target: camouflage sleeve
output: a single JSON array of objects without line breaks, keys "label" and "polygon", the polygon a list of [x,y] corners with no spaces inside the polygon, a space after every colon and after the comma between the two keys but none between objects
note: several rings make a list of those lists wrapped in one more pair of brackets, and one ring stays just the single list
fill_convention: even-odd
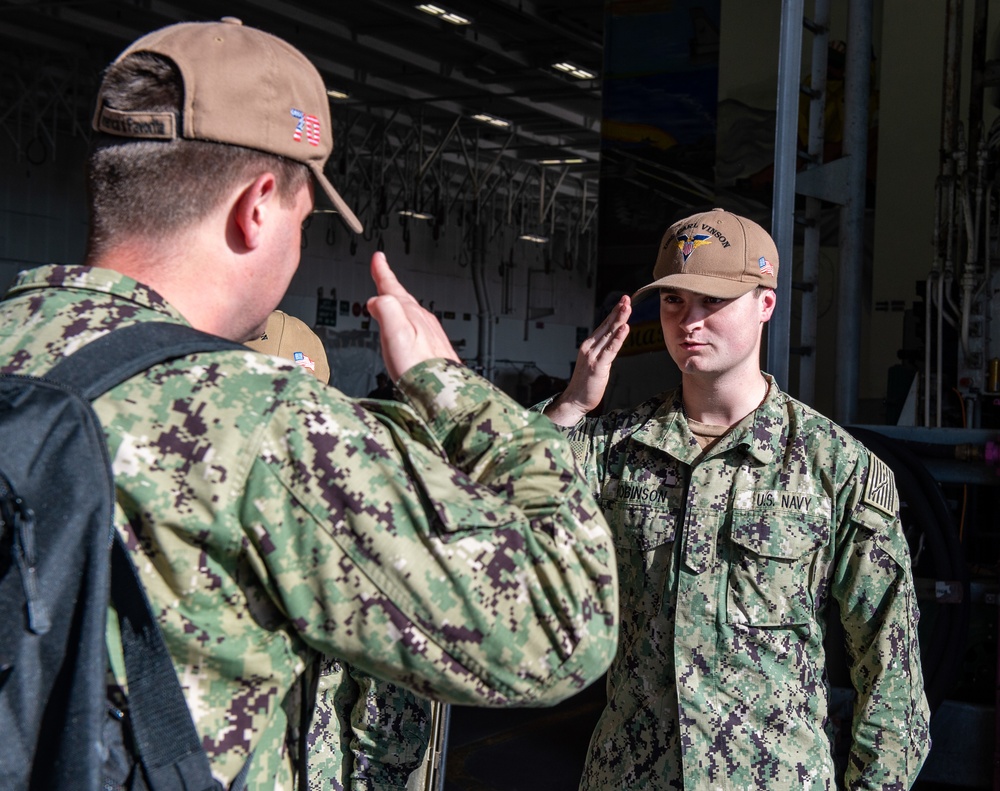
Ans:
[{"label": "camouflage sleeve", "polygon": [[249,540],[247,562],[303,640],[312,647],[428,697],[469,705],[549,705],[570,696],[600,676],[613,658],[617,641],[617,571],[608,527],[577,473],[568,445],[546,418],[528,413],[496,388],[458,364],[437,360],[417,366],[397,384],[410,403],[393,414],[378,414],[349,399],[313,402],[286,395],[288,415],[272,414],[263,432],[262,449],[249,474],[241,517]]},{"label": "camouflage sleeve", "polygon": [[[584,477],[589,491],[596,496],[600,494],[602,477],[604,472],[603,455],[608,427],[601,418],[585,418],[574,426],[561,426],[553,423],[554,428],[564,436],[568,442],[581,475]],[[543,413],[546,407],[551,404],[555,397],[554,396],[531,407],[532,412]]]},{"label": "camouflage sleeve", "polygon": [[851,789],[909,788],[914,782],[930,748],[929,711],[924,692],[917,632],[918,613],[909,551],[898,517],[898,498],[892,473],[876,455],[864,452],[841,501],[846,515],[832,591],[840,605],[851,677],[856,693],[850,754],[845,775],[845,787]]},{"label": "camouflage sleeve", "polygon": [[349,671],[359,690],[351,718],[352,736],[350,746],[354,759],[350,791],[403,791],[411,773],[422,764],[430,739],[430,702],[394,684],[377,679],[354,667],[349,667]]}]

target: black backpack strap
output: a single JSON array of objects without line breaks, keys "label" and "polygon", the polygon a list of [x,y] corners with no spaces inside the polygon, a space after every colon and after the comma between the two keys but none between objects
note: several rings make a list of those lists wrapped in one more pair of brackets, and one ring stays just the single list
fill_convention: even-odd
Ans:
[{"label": "black backpack strap", "polygon": [[187,325],[165,322],[139,322],[113,331],[94,340],[56,364],[44,377],[69,387],[91,400],[138,373],[158,363],[197,352],[223,350],[249,350],[240,344],[195,329]]},{"label": "black backpack strap", "polygon": [[[119,619],[128,686],[129,712],[133,736],[151,790],[216,791],[221,787],[212,777],[209,762],[200,741],[162,635],[126,547],[117,531],[113,531],[112,564],[112,600]],[[91,400],[136,374],[160,362],[201,351],[246,350],[242,345],[176,323],[144,322],[113,331],[84,346],[52,368],[45,377],[73,389]],[[246,765],[235,785],[245,782]]]},{"label": "black backpack strap", "polygon": [[120,535],[115,531],[112,553],[112,599],[119,618],[128,687],[129,716],[134,739],[150,790],[173,789],[187,791],[217,791],[221,788],[212,776],[208,759],[201,744],[161,632],[153,617],[148,600]]}]

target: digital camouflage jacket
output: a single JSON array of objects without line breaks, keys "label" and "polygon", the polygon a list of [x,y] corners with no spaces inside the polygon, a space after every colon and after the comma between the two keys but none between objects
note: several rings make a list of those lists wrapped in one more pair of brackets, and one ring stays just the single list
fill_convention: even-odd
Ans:
[{"label": "digital camouflage jacket", "polygon": [[928,710],[924,694],[917,638],[918,615],[908,547],[899,522],[895,484],[890,470],[843,429],[780,391],[771,380],[769,395],[760,406],[704,454],[687,425],[678,390],[652,399],[635,409],[586,420],[566,432],[615,535],[621,590],[621,643],[607,680],[608,701],[592,739],[582,783],[583,789],[832,789],[835,781],[824,637],[832,602],[839,603],[850,673],[857,696],[844,786],[853,789],[903,789],[914,781],[929,749]]},{"label": "digital camouflage jacket", "polygon": [[[248,350],[196,354],[151,368],[98,399],[94,406],[105,428],[118,491],[117,521],[158,616],[194,719],[217,776],[229,782],[253,752],[248,784],[252,791],[294,788],[295,758],[286,743],[290,725],[299,725],[293,682],[324,653],[431,698],[472,705],[546,705],[564,699],[600,676],[615,653],[618,614],[616,564],[607,525],[578,475],[567,443],[547,419],[531,413],[456,362],[433,360],[410,369],[397,386],[408,402],[381,416],[319,382],[293,363]],[[185,321],[161,296],[121,274],[98,268],[47,266],[22,273],[0,304],[0,372],[39,374],[84,343],[121,325],[148,320]],[[108,634],[112,663],[123,683],[115,623]]]}]

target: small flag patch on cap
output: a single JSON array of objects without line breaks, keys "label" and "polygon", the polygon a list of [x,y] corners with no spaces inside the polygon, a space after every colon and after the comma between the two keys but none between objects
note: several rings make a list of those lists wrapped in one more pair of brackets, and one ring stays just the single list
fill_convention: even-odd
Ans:
[{"label": "small flag patch on cap", "polygon": [[297,121],[293,135],[293,139],[297,142],[301,141],[304,133],[309,144],[316,146],[320,146],[320,119],[315,115],[307,114],[300,110],[294,108],[289,111],[291,115]]},{"label": "small flag patch on cap", "polygon": [[296,364],[311,371],[315,371],[315,362],[302,352],[297,351],[293,353],[293,359]]}]

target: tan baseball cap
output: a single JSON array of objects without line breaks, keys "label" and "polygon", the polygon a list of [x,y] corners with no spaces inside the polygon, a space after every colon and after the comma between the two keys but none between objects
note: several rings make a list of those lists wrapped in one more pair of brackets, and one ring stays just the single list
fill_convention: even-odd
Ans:
[{"label": "tan baseball cap", "polygon": [[671,287],[719,298],[736,298],[760,286],[774,289],[777,285],[778,257],[776,247],[770,235],[758,224],[744,217],[717,208],[707,212],[693,215],[675,223],[664,234],[653,272],[654,281],[636,291],[632,298],[657,289]]},{"label": "tan baseball cap", "polygon": [[260,338],[244,344],[256,351],[294,361],[324,383],[329,383],[330,371],[326,349],[322,341],[303,321],[280,310],[275,310],[269,315],[265,331]]},{"label": "tan baseball cap", "polygon": [[184,103],[180,119],[172,113],[117,110],[105,106],[103,84],[98,96],[93,123],[94,130],[127,138],[168,140],[179,138],[231,144],[282,156],[305,164],[350,229],[360,234],[364,227],[322,171],[333,149],[333,133],[325,84],[315,66],[298,50],[275,36],[244,25],[238,18],[226,17],[218,22],[193,22],[170,25],[140,38],[117,57],[116,63],[131,54],[144,51],[167,57],[178,67],[184,86]]}]

